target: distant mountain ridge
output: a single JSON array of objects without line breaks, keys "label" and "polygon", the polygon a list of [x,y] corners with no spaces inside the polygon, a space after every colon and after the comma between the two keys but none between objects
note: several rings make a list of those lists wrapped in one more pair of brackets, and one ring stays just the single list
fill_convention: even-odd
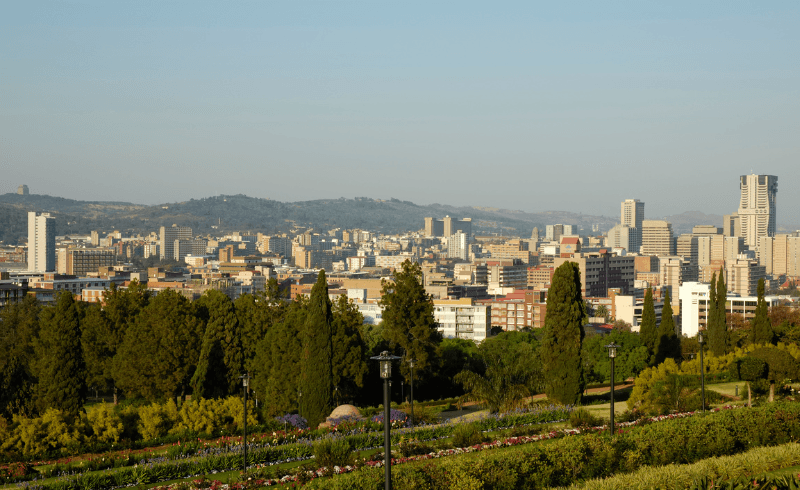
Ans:
[{"label": "distant mountain ridge", "polygon": [[[442,218],[447,215],[457,218],[473,218],[473,234],[491,234],[529,237],[534,226],[544,235],[546,225],[559,223],[576,225],[583,234],[591,234],[594,225],[601,234],[617,223],[617,218],[559,211],[548,211],[536,213],[498,208],[440,205],[420,205],[392,198],[385,200],[361,197],[290,202],[284,202],[241,195],[224,195],[152,206],[123,202],[81,201],[45,195],[0,194],[0,239],[6,244],[16,244],[27,237],[27,211],[49,212],[57,217],[57,234],[62,235],[89,234],[93,229],[106,233],[116,229],[125,234],[145,234],[173,224],[192,227],[197,235],[218,234],[232,231],[273,233],[285,232],[298,227],[312,228],[321,232],[334,228],[352,229],[357,228],[384,233],[401,233],[423,229],[425,217]],[[695,224],[721,224],[723,217],[699,212],[688,212],[664,218],[673,223],[675,234],[690,231]]]}]

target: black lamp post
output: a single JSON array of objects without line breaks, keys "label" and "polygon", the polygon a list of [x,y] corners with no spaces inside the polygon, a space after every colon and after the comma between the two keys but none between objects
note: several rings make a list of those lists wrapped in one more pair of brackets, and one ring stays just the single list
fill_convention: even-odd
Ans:
[{"label": "black lamp post", "polygon": [[243,384],[244,398],[243,397],[244,409],[244,415],[243,424],[244,428],[243,445],[243,471],[246,477],[247,459],[247,398],[249,387],[249,380],[250,378],[248,372],[243,375],[239,377],[242,379]]},{"label": "black lamp post", "polygon": [[415,423],[414,412],[414,394],[413,390],[414,384],[414,369],[415,361],[416,360],[412,359],[408,362],[410,363],[411,373],[410,394],[410,398],[411,404],[410,402],[411,416],[411,426],[413,427]]},{"label": "black lamp post", "polygon": [[379,368],[380,376],[384,381],[384,446],[385,490],[391,490],[391,450],[390,427],[390,405],[389,382],[391,375],[391,367],[392,361],[400,359],[400,357],[392,355],[387,351],[383,351],[380,356],[371,357],[371,359],[379,361]]},{"label": "black lamp post", "polygon": [[615,431],[615,409],[614,402],[615,380],[615,359],[617,355],[617,349],[621,347],[613,343],[605,346],[608,351],[608,356],[610,360],[610,376],[611,380],[610,393],[610,430],[612,437]]},{"label": "black lamp post", "polygon": [[705,401],[704,378],[704,368],[703,353],[704,335],[702,331],[698,331],[698,340],[700,348],[700,360],[701,382],[702,411],[705,412]]}]

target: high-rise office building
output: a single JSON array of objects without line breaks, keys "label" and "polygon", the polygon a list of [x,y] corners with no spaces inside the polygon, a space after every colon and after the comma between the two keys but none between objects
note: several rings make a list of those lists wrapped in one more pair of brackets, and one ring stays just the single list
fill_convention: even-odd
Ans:
[{"label": "high-rise office building", "polygon": [[668,256],[675,255],[675,241],[671,223],[661,220],[642,220],[642,242],[641,253],[647,255]]},{"label": "high-rise office building", "polygon": [[629,250],[637,253],[642,244],[642,225],[644,218],[644,207],[645,203],[635,199],[627,199],[621,203],[621,217],[620,224],[629,226],[633,230],[630,230],[632,249]]},{"label": "high-rise office building", "polygon": [[35,212],[28,212],[28,270],[31,272],[54,272],[56,267],[55,226],[55,218],[48,213],[39,214]]},{"label": "high-rise office building", "polygon": [[171,227],[160,227],[159,253],[161,259],[175,259],[175,250],[174,245],[176,240],[190,240],[192,237],[192,228],[188,227],[181,227],[174,225]]},{"label": "high-rise office building", "polygon": [[758,237],[775,236],[776,230],[776,198],[778,177],[771,175],[742,175],[740,179],[740,189],[741,193],[740,204],[738,211],[741,233],[738,235],[744,237],[745,245],[752,250],[758,250]]}]

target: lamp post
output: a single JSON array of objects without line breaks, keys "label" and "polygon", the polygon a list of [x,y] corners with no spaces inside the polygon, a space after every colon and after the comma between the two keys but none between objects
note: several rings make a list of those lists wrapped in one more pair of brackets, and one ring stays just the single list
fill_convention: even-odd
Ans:
[{"label": "lamp post", "polygon": [[410,402],[411,416],[411,426],[413,427],[415,423],[414,412],[414,394],[413,390],[414,384],[414,370],[415,360],[413,358],[409,361],[410,365],[411,371],[410,396],[411,404]]},{"label": "lamp post", "polygon": [[383,351],[379,356],[375,356],[370,358],[379,362],[379,368],[380,376],[384,381],[384,446],[385,490],[391,490],[391,451],[390,428],[390,408],[389,381],[391,377],[391,367],[392,361],[400,359],[400,357],[392,355],[387,351]]},{"label": "lamp post", "polygon": [[705,412],[705,401],[704,378],[704,368],[703,353],[704,335],[702,331],[698,331],[698,340],[700,347],[700,360],[701,382],[702,411]]},{"label": "lamp post", "polygon": [[608,356],[610,360],[610,375],[611,379],[610,394],[610,427],[611,435],[613,436],[615,429],[615,409],[614,402],[615,380],[615,359],[617,355],[617,349],[621,346],[614,344],[613,342],[605,346],[608,351]]},{"label": "lamp post", "polygon": [[239,377],[242,379],[243,384],[244,398],[243,397],[244,409],[244,415],[243,424],[244,428],[243,443],[243,471],[246,477],[247,459],[247,396],[249,388],[249,380],[250,378],[248,372],[243,375]]}]

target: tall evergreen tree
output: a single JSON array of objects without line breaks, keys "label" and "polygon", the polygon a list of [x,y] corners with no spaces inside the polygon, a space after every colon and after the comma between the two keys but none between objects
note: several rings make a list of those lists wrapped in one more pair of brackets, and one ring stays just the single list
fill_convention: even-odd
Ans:
[{"label": "tall evergreen tree", "polygon": [[10,420],[13,414],[33,416],[36,411],[33,402],[33,391],[36,385],[36,380],[32,370],[32,364],[35,357],[34,342],[39,332],[39,316],[41,308],[34,296],[26,295],[21,302],[9,304],[0,310],[0,370],[0,415]]},{"label": "tall evergreen tree", "polygon": [[332,310],[325,273],[322,269],[311,292],[307,308],[306,322],[302,331],[302,355],[300,367],[300,384],[302,391],[302,396],[300,400],[300,414],[307,419],[310,427],[315,427],[329,416],[332,409],[333,387],[333,349]]},{"label": "tall evergreen tree", "polygon": [[[425,291],[422,280],[422,271],[420,266],[405,260],[399,269],[395,270],[393,280],[383,283],[381,304],[385,307],[383,314],[384,335],[391,348],[407,360],[415,359],[414,377],[417,382],[424,381],[435,370],[437,362],[437,349],[441,339],[433,313],[433,303],[430,295]],[[399,367],[406,383],[410,381],[411,369],[408,362],[401,362]]]},{"label": "tall evergreen tree", "polygon": [[726,288],[722,271],[721,270],[717,280],[716,289],[716,311],[713,325],[709,332],[709,350],[716,356],[724,356],[728,351],[728,334],[726,316]]},{"label": "tall evergreen tree", "polygon": [[187,394],[200,352],[204,324],[197,316],[191,302],[175,290],[167,289],[156,296],[144,307],[126,331],[125,338],[118,350],[112,365],[112,370],[116,385],[130,396],[140,396],[153,401]]},{"label": "tall evergreen tree", "polygon": [[659,326],[657,335],[656,364],[659,364],[668,358],[674,359],[678,360],[681,356],[680,340],[677,335],[671,305],[670,291],[668,287],[665,294],[661,322]]},{"label": "tall evergreen tree", "polygon": [[227,295],[217,290],[208,290],[194,305],[201,317],[207,320],[196,371],[192,377],[191,384],[194,396],[209,397],[220,397],[239,392],[241,383],[240,377],[244,372],[244,351],[242,333],[233,303]]},{"label": "tall evergreen tree", "polygon": [[653,297],[651,288],[648,288],[645,295],[642,311],[642,316],[640,326],[640,336],[643,344],[647,347],[649,355],[649,364],[655,363],[658,338],[658,334],[656,324],[656,318]]},{"label": "tall evergreen tree", "polygon": [[707,305],[706,314],[705,337],[705,343],[708,344],[710,336],[712,335],[712,331],[716,328],[718,313],[717,301],[716,278],[716,272],[714,272],[709,286],[709,300]]},{"label": "tall evergreen tree", "polygon": [[254,364],[257,368],[254,372],[253,386],[257,397],[263,399],[268,416],[279,416],[299,409],[299,371],[302,355],[302,344],[300,335],[305,323],[307,300],[303,299],[291,303],[285,310],[285,316],[266,332],[265,339],[258,343]]},{"label": "tall evergreen tree", "polygon": [[333,321],[332,325],[333,337],[333,381],[335,393],[334,402],[338,404],[343,400],[352,400],[356,398],[359,389],[364,386],[364,377],[368,371],[366,360],[367,348],[361,332],[363,317],[356,306],[344,295],[340,295],[337,301],[332,305]]},{"label": "tall evergreen tree", "polygon": [[551,400],[566,404],[579,404],[584,387],[584,379],[581,358],[581,350],[584,333],[583,323],[584,311],[581,289],[580,270],[577,264],[572,262],[566,262],[555,270],[547,299],[547,314],[541,340],[540,353],[546,394]]},{"label": "tall evergreen tree", "polygon": [[58,295],[56,305],[42,310],[39,334],[34,347],[36,358],[33,364],[33,370],[38,382],[35,395],[37,408],[40,413],[49,408],[55,408],[72,415],[77,415],[82,409],[87,396],[86,371],[81,346],[81,332],[80,327],[82,312],[79,304],[75,302],[72,293],[64,290]]},{"label": "tall evergreen tree", "polygon": [[768,344],[773,342],[774,335],[771,323],[769,317],[769,313],[767,304],[764,298],[765,292],[765,283],[763,278],[759,280],[757,290],[757,305],[755,315],[751,321],[751,326],[750,339],[753,344]]}]

